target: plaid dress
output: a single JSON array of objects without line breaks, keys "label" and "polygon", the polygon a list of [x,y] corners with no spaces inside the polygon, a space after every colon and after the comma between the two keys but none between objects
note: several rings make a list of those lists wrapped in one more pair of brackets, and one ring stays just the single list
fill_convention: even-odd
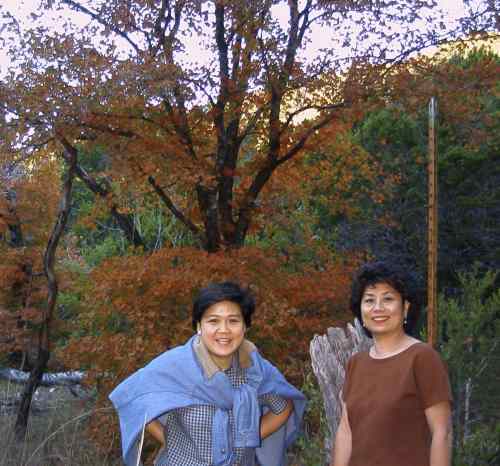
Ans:
[{"label": "plaid dress", "polygon": [[[166,447],[159,453],[154,466],[212,466],[212,423],[216,410],[215,406],[209,405],[195,405],[184,408],[175,409],[167,413],[165,417],[165,431]],[[275,415],[284,411],[287,405],[287,401],[279,396],[270,393],[259,396],[259,403],[263,406],[267,406]],[[256,466],[255,448],[235,448],[235,460],[230,466]],[[246,376],[245,369],[239,368],[238,359],[234,357],[232,366],[224,372],[230,380],[233,388],[237,388],[246,382]],[[229,411],[229,420],[233,437],[235,433],[234,419],[231,411]]]}]

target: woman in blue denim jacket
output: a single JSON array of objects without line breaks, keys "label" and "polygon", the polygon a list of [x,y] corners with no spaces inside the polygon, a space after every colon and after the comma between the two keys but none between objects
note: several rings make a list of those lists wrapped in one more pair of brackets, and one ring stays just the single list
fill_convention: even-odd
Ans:
[{"label": "woman in blue denim jacket", "polygon": [[192,323],[197,333],[185,344],[163,353],[124,381],[111,393],[110,398],[119,413],[124,461],[127,466],[137,465],[138,445],[143,428],[160,443],[161,449],[155,461],[155,466],[281,466],[285,464],[285,450],[297,436],[305,405],[304,395],[290,384],[276,368],[259,354],[255,346],[245,338],[245,332],[250,327],[255,305],[251,292],[230,281],[211,285],[201,291],[193,304]]}]

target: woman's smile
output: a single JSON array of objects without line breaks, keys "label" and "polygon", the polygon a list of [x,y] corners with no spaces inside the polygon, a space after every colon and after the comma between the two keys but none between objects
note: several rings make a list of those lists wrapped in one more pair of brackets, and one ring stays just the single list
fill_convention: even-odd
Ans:
[{"label": "woman's smile", "polygon": [[216,339],[216,342],[222,345],[227,345],[231,343],[231,340],[227,338],[220,338]]},{"label": "woman's smile", "polygon": [[388,320],[389,318],[390,317],[386,317],[382,316],[383,317],[373,317],[372,320],[376,322],[384,322]]}]

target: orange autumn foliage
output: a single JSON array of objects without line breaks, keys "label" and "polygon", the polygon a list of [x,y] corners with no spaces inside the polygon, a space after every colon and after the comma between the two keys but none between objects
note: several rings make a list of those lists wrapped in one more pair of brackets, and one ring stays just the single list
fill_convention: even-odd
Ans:
[{"label": "orange autumn foliage", "polygon": [[[124,4],[99,0],[88,6],[77,1],[57,0],[46,4],[46,9],[68,8],[90,19],[86,27],[67,22],[61,31],[51,33],[36,29],[28,30],[21,41],[7,41],[9,52],[20,64],[0,84],[1,111],[9,114],[2,145],[11,152],[21,140],[28,151],[47,147],[53,152],[101,149],[109,162],[107,178],[113,189],[104,194],[112,208],[116,197],[140,198],[150,192],[159,197],[165,208],[192,232],[203,249],[211,252],[244,246],[248,234],[260,228],[255,219],[263,212],[272,215],[265,201],[273,180],[301,191],[303,184],[295,182],[301,176],[292,163],[319,145],[329,144],[342,131],[341,126],[357,121],[384,92],[387,69],[399,65],[410,53],[453,34],[440,22],[442,37],[436,36],[436,25],[428,19],[435,14],[432,3],[401,0],[395,12],[392,1],[370,2],[334,1],[220,2],[179,0],[164,3],[136,0]],[[344,41],[316,50],[314,59],[305,58],[317,27],[328,30],[334,23]],[[490,30],[494,25],[495,13],[488,8],[473,20],[477,32]],[[188,55],[184,45],[191,40],[196,41],[196,54]],[[14,38],[19,32],[14,20],[5,27]],[[351,47],[349,60],[342,58],[344,47]],[[393,24],[398,33],[388,34],[386,24]],[[281,23],[277,7],[288,20]],[[347,177],[339,187],[351,182]]]},{"label": "orange autumn foliage", "polygon": [[[3,317],[0,321],[0,351],[4,353],[21,352],[25,353],[34,350],[36,345],[34,338],[37,326],[40,322],[45,304],[47,292],[42,263],[45,246],[56,215],[59,191],[59,166],[56,160],[48,159],[37,165],[29,165],[18,171],[16,176],[9,180],[4,179],[3,188],[3,195],[0,202],[0,220],[6,224],[0,243],[0,307]],[[16,227],[17,234],[23,241],[16,244],[11,243],[13,239],[9,231],[8,225]],[[8,191],[9,197],[4,196]]]},{"label": "orange autumn foliage", "polygon": [[[101,401],[106,404],[106,395],[122,379],[148,362],[162,351],[184,342],[194,333],[191,324],[191,307],[193,299],[199,289],[211,282],[234,280],[250,287],[257,297],[257,308],[248,337],[257,344],[261,352],[283,370],[290,379],[300,385],[308,365],[309,342],[314,334],[323,332],[326,327],[345,321],[347,315],[350,273],[356,262],[344,263],[331,260],[320,267],[305,266],[299,271],[289,271],[285,259],[268,250],[246,247],[236,251],[209,254],[194,248],[163,249],[148,256],[132,256],[109,259],[93,271],[90,277],[92,286],[85,298],[86,311],[73,324],[78,333],[58,355],[69,366],[87,369],[92,382],[99,381]],[[96,423],[100,438],[113,432],[109,425],[110,419],[105,417]]]},{"label": "orange autumn foliage", "polygon": [[426,108],[431,97],[435,97],[439,104],[439,116],[446,124],[459,128],[467,137],[470,147],[479,146],[494,126],[494,121],[488,121],[486,107],[485,95],[498,96],[498,78],[500,71],[500,65],[491,43],[499,45],[499,35],[492,35],[490,40],[477,40],[473,37],[468,41],[454,43],[433,55],[421,55],[393,68],[387,73],[386,88],[387,95],[390,100],[401,105],[407,113],[416,114]]},{"label": "orange autumn foliage", "polygon": [[[267,250],[246,246],[242,250],[210,254],[194,248],[163,249],[148,256],[117,257],[105,261],[91,273],[92,291],[85,299],[88,309],[74,325],[86,329],[88,335],[81,341],[77,338],[72,348],[65,349],[63,357],[72,365],[80,363],[99,373],[107,372],[112,367],[120,368],[110,383],[148,361],[160,351],[185,341],[192,333],[190,322],[191,304],[197,290],[211,282],[231,279],[250,286],[257,297],[258,305],[252,337],[265,346],[284,336],[280,329],[310,335],[332,320],[332,316],[341,315],[346,310],[350,271],[355,261],[348,264],[331,262],[318,269],[304,267],[299,273],[288,270],[284,259]],[[291,373],[299,374],[307,353],[308,341],[286,341],[285,346],[291,345],[289,355],[284,355],[280,346],[267,348],[283,363],[287,363]],[[86,352],[97,345],[99,351]],[[135,338],[142,341],[134,345]]]}]

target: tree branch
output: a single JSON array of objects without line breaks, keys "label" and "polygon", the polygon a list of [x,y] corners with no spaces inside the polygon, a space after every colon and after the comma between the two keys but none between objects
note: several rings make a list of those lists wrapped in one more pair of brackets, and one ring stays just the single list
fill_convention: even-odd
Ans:
[{"label": "tree branch", "polygon": [[295,156],[304,146],[307,140],[318,130],[322,128],[328,124],[334,119],[336,115],[332,113],[325,117],[317,123],[309,128],[303,135],[295,145],[283,156],[277,161],[277,166],[281,165]]},{"label": "tree branch", "polygon": [[98,22],[98,23],[114,32],[118,35],[126,40],[134,49],[138,54],[141,50],[135,42],[123,31],[109,23],[105,21],[96,13],[91,11],[82,5],[77,2],[73,0],[62,0],[62,3],[66,4],[74,9],[83,13],[89,16]]},{"label": "tree branch", "polygon": [[[134,223],[132,218],[119,212],[117,203],[112,203],[110,207],[110,212],[112,216],[118,224],[128,240],[137,247],[145,247],[142,237],[135,227]],[[103,198],[106,198],[111,195],[111,191],[107,188],[101,185],[94,179],[80,166],[76,163],[75,170],[76,176],[95,194]],[[69,142],[63,135],[59,134],[58,133],[57,138],[64,148],[63,156],[66,161],[70,161],[73,156],[77,159],[78,154],[78,150],[73,146]]]},{"label": "tree branch", "polygon": [[282,132],[287,129],[292,122],[295,117],[308,110],[316,110],[320,112],[322,111],[329,110],[344,108],[347,106],[344,102],[337,104],[325,105],[321,106],[315,105],[307,105],[300,108],[292,112],[288,115],[287,120],[283,123],[282,128]]},{"label": "tree branch", "polygon": [[202,233],[198,227],[177,208],[172,201],[165,191],[158,185],[155,179],[150,175],[147,180],[157,194],[173,215],[191,231],[198,239],[202,244],[205,243],[205,239]]}]

